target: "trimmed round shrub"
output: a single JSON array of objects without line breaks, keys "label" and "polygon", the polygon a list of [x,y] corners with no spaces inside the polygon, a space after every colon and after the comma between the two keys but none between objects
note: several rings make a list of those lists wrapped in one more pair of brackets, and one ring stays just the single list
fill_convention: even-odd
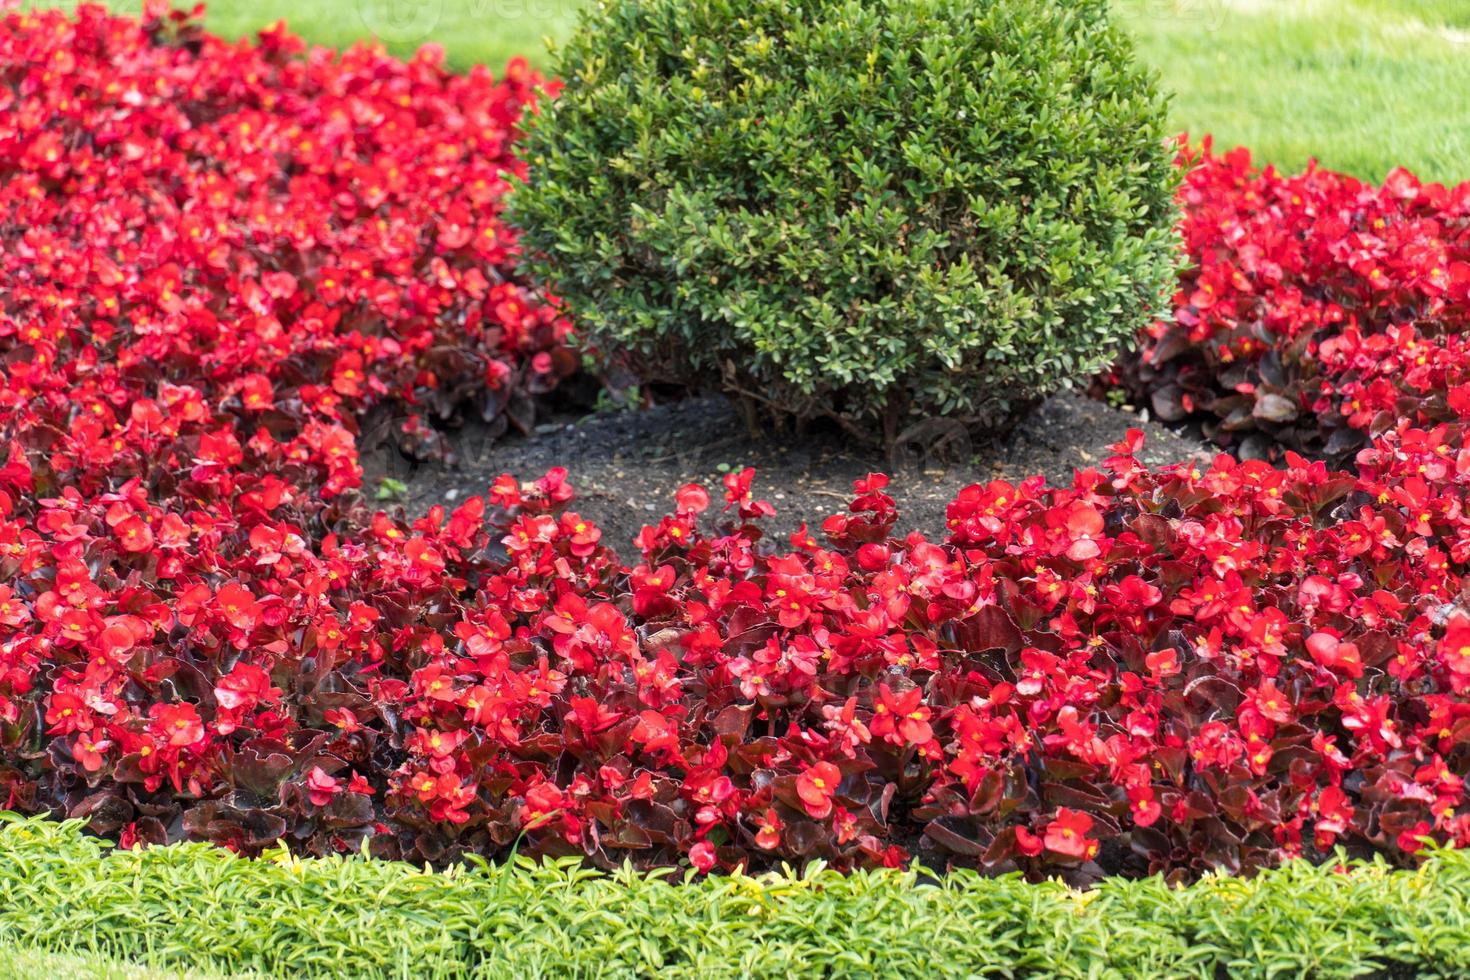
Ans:
[{"label": "trimmed round shrub", "polygon": [[565,92],[528,124],[529,178],[510,195],[510,219],[522,227],[527,264],[565,301],[586,341],[652,379],[719,388],[797,419],[831,416],[855,432],[893,441],[908,423],[938,415],[977,427],[992,427],[1028,403],[1101,367],[1161,302],[1174,257],[1172,153],[1163,135],[1164,101],[1097,0],[621,0],[592,6],[558,61]]}]

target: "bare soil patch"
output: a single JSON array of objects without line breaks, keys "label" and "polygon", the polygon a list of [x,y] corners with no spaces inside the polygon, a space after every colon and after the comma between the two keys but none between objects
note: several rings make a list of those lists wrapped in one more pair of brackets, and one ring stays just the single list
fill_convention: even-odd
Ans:
[{"label": "bare soil patch", "polygon": [[721,397],[689,398],[643,410],[593,414],[540,425],[532,437],[492,440],[485,430],[469,427],[453,436],[455,463],[418,465],[395,455],[367,461],[369,492],[387,475],[408,486],[396,503],[415,517],[437,503],[452,507],[470,495],[481,494],[503,472],[531,481],[555,466],[565,466],[577,494],[576,510],[604,528],[604,540],[626,555],[639,528],[671,509],[676,488],[695,481],[717,493],[724,472],[756,467],[755,493],[774,503],[778,515],[770,524],[771,533],[787,535],[803,521],[814,528],[827,516],[844,510],[854,480],[870,472],[887,472],[894,478],[889,490],[899,505],[901,529],[920,529],[934,538],[943,534],[945,505],[964,485],[996,479],[1015,481],[1040,473],[1054,483],[1070,483],[1074,469],[1095,465],[1109,454],[1105,447],[1136,426],[1147,434],[1144,460],[1153,465],[1211,456],[1203,446],[1161,425],[1078,394],[1066,393],[1049,398],[1006,433],[944,459],[920,459],[895,471],[883,453],[865,449],[840,432],[818,431],[803,437],[750,438],[735,407]]}]

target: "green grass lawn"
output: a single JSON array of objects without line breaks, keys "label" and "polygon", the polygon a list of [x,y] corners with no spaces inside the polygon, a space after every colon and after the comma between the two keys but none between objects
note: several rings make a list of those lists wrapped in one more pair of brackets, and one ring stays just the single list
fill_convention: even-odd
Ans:
[{"label": "green grass lawn", "polygon": [[1160,70],[1167,88],[1174,92],[1173,124],[1193,134],[1214,133],[1217,145],[1244,144],[1259,157],[1295,169],[1314,156],[1325,166],[1377,180],[1394,165],[1406,165],[1427,178],[1449,181],[1470,179],[1470,11],[1466,0],[1116,0],[1121,18],[1137,38],[1141,56]]},{"label": "green grass lawn", "polygon": [[[312,42],[341,48],[368,36],[380,38],[391,52],[404,57],[426,42],[443,45],[451,65],[461,70],[476,64],[490,65],[497,73],[511,57],[521,56],[544,70],[552,65],[546,49],[547,38],[560,39],[573,29],[582,0],[207,0],[205,22],[212,32],[231,40],[251,35],[262,27],[284,19],[293,32]],[[99,0],[114,10],[136,14],[141,9],[141,0]],[[78,0],[29,0],[28,7],[73,7]],[[188,8],[193,0],[173,0],[176,7]]]},{"label": "green grass lawn", "polygon": [[[1142,57],[1161,72],[1166,87],[1174,93],[1173,126],[1196,135],[1213,132],[1218,145],[1246,144],[1262,159],[1295,169],[1315,155],[1325,166],[1377,180],[1392,166],[1404,164],[1427,178],[1450,181],[1470,178],[1470,5],[1466,0],[1115,0],[1119,17],[1136,36]],[[218,33],[234,39],[281,18],[311,41],[339,46],[376,34],[401,55],[430,40],[442,44],[456,68],[482,62],[497,69],[517,53],[546,68],[551,65],[543,39],[564,37],[576,22],[576,0],[212,0],[206,22]],[[116,0],[117,8],[137,10],[139,0]]]},{"label": "green grass lawn", "polygon": [[207,975],[175,968],[142,966],[92,953],[59,953],[24,948],[0,947],[0,976],[10,980],[163,980],[167,978],[186,978],[190,980],[205,980]]}]

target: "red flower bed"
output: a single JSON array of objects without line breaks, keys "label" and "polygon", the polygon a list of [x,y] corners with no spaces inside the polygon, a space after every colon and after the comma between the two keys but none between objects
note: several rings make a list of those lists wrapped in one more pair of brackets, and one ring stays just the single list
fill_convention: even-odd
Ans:
[{"label": "red flower bed", "polygon": [[909,859],[1070,875],[1248,869],[1339,845],[1407,860],[1425,838],[1470,845],[1463,781],[1470,760],[1470,620],[1461,598],[1470,543],[1470,443],[1459,429],[1398,423],[1361,454],[1356,478],[1289,455],[1284,470],[1222,457],[1210,468],[1144,469],[1134,439],[1067,488],[996,483],[968,488],[951,504],[947,539],[899,535],[884,476],[859,481],[850,509],[775,547],[763,539],[749,471],[727,478],[721,518],[704,489],[690,485],[622,562],[576,510],[562,471],[524,487],[507,477],[450,513],[439,507],[411,525],[365,508],[356,492],[357,419],[374,412],[480,409],[520,417],[525,398],[561,374],[563,324],[497,271],[515,246],[493,215],[516,118],[537,84],[530,74],[448,76],[428,54],[404,64],[360,48],[338,61],[272,32],[257,47],[224,45],[183,21],[136,23],[84,7],[77,15],[7,13],[0,31],[0,360],[0,804],[79,816],[126,844],[195,837],[254,854],[280,838],[313,853],[357,848],[424,861],[521,851],[712,868],[821,857],[847,868]]},{"label": "red flower bed", "polygon": [[1162,419],[1204,418],[1209,436],[1254,455],[1276,454],[1282,445],[1339,461],[1348,461],[1368,437],[1392,429],[1402,417],[1421,425],[1461,418],[1470,408],[1470,349],[1462,331],[1470,312],[1470,181],[1453,188],[1422,183],[1405,170],[1395,170],[1380,188],[1312,167],[1297,176],[1253,168],[1245,149],[1215,156],[1207,141],[1199,152],[1183,151],[1179,161],[1188,172],[1179,196],[1184,210],[1181,228],[1188,263],[1175,298],[1175,316],[1151,327],[1138,362],[1124,363],[1125,379]]},{"label": "red flower bed", "polygon": [[333,495],[358,484],[355,420],[371,407],[392,408],[406,448],[434,451],[430,420],[466,411],[527,426],[531,395],[549,390],[576,363],[562,345],[570,326],[508,275],[517,238],[496,216],[508,176],[524,169],[511,153],[518,119],[542,80],[518,61],[498,83],[482,68],[462,77],[446,72],[430,48],[405,64],[362,46],[338,58],[278,30],[264,32],[257,46],[225,44],[181,14],[150,13],[144,24],[83,6],[74,19],[60,12],[6,14],[0,32],[0,203],[5,239],[0,333],[9,379],[0,407],[27,435],[24,449],[55,452],[58,475],[90,487],[88,470],[139,475],[148,484],[178,479],[147,472],[143,459],[180,440],[204,465],[275,474]]}]

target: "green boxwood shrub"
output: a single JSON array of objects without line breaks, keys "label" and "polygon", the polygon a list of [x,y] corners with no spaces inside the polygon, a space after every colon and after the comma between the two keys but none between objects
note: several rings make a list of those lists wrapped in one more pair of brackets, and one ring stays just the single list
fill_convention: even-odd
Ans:
[{"label": "green boxwood shrub", "polygon": [[1163,135],[1164,102],[1100,0],[610,0],[590,6],[557,64],[566,89],[527,126],[528,182],[511,193],[511,218],[522,227],[528,266],[566,302],[585,338],[606,353],[625,356],[648,378],[723,388],[798,419],[833,416],[855,432],[892,438],[906,422],[938,415],[981,427],[992,426],[1026,403],[1098,368],[1144,322],[1169,280],[1174,252],[1172,154]]}]

